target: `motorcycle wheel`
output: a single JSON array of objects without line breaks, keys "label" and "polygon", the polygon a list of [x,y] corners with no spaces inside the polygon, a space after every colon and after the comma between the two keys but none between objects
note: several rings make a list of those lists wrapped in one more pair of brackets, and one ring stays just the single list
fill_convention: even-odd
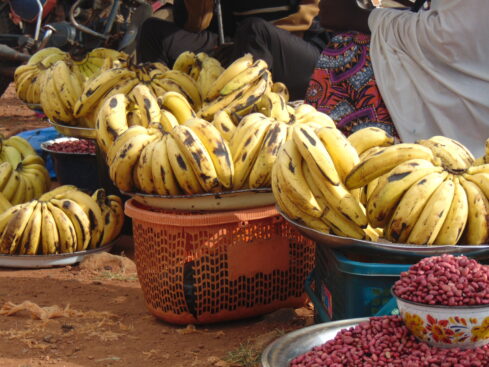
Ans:
[{"label": "motorcycle wheel", "polygon": [[[15,24],[10,20],[9,15],[9,6],[6,4],[3,6],[0,5],[0,34],[4,34],[17,33],[20,31]],[[2,96],[5,91],[13,80],[11,77],[0,74],[0,96]],[[15,66],[15,63],[10,63],[5,61],[0,63],[0,67],[7,66]]]}]

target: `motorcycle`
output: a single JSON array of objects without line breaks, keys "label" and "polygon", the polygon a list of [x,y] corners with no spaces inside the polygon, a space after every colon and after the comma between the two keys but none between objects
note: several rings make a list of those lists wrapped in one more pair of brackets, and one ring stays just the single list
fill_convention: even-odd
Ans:
[{"label": "motorcycle", "polygon": [[145,19],[149,18],[153,13],[151,2],[144,0],[71,0],[60,1],[52,0],[13,0],[9,1],[1,0],[0,5],[0,97],[12,81],[15,68],[28,60],[31,55],[42,48],[51,47],[57,47],[70,53],[72,57],[82,57],[87,52],[98,47],[105,47],[119,50],[130,54],[134,53],[138,29]]}]

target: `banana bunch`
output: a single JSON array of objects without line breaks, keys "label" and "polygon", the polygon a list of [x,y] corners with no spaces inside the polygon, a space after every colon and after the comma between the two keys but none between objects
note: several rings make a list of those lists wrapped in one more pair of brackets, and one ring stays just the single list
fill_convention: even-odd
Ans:
[{"label": "banana bunch", "polygon": [[14,78],[17,97],[22,101],[33,104],[39,104],[42,88],[42,80],[45,76],[45,72],[56,62],[70,57],[63,51],[54,47],[49,47],[41,50],[32,55],[27,63],[16,68]]},{"label": "banana bunch", "polygon": [[382,228],[384,237],[392,242],[407,243],[419,245],[447,245],[466,244],[475,245],[489,242],[489,165],[474,166],[474,158],[468,149],[455,140],[440,135],[412,143],[398,144],[376,149],[373,153],[364,155],[361,160],[348,174],[345,179],[345,186],[351,190],[367,187],[366,202],[366,215],[371,226]]},{"label": "banana bunch", "polygon": [[10,203],[15,205],[29,201],[40,196],[49,189],[51,181],[43,159],[37,154],[29,143],[24,139],[18,136],[13,136],[7,139],[0,139],[0,192]]},{"label": "banana bunch", "polygon": [[487,139],[485,143],[485,153],[483,156],[479,157],[474,161],[474,165],[476,165],[489,164],[489,139]]},{"label": "banana bunch", "polygon": [[97,190],[93,197],[72,186],[67,185],[59,187],[35,200],[13,206],[4,211],[0,216],[0,253],[9,254],[35,255],[40,254],[44,255],[62,253],[71,253],[101,246],[113,240],[120,232],[124,218],[122,204],[119,197],[110,195],[106,197],[104,191]]},{"label": "banana bunch", "polygon": [[[360,192],[356,190],[350,190],[345,186],[345,181],[352,169],[361,161],[355,148],[345,136],[333,125],[320,126],[314,120],[310,123],[294,124],[291,133],[291,139],[287,140],[278,155],[272,170],[272,189],[277,203],[283,212],[292,219],[317,230],[350,238],[378,240],[379,232],[368,224],[365,206],[360,202]],[[306,114],[313,112],[304,107]]]}]

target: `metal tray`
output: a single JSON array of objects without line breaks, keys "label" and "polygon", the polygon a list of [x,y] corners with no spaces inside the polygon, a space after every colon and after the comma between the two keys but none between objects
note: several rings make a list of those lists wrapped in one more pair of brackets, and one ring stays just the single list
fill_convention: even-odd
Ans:
[{"label": "metal tray", "polygon": [[19,268],[46,268],[56,266],[62,266],[71,265],[82,261],[86,256],[101,252],[109,252],[115,244],[115,241],[98,248],[75,252],[73,253],[68,253],[48,255],[16,255],[0,254],[0,267]]},{"label": "metal tray", "polygon": [[96,139],[97,133],[96,129],[92,128],[73,126],[65,125],[56,123],[48,119],[49,123],[60,133],[66,136],[79,138],[92,139]]},{"label": "metal tray", "polygon": [[393,243],[386,240],[379,242],[374,242],[366,240],[361,240],[329,234],[316,230],[298,223],[287,216],[277,207],[277,211],[289,222],[298,229],[305,235],[313,240],[318,244],[332,248],[341,249],[366,250],[370,253],[375,252],[379,252],[388,253],[392,255],[423,257],[431,256],[435,256],[443,254],[464,255],[469,255],[475,257],[482,257],[486,254],[489,258],[489,245],[464,245],[448,246],[444,245],[434,246],[424,246],[408,244]]},{"label": "metal tray", "polygon": [[202,211],[213,211],[236,210],[248,209],[263,206],[272,205],[275,203],[275,199],[270,188],[263,188],[259,189],[247,189],[216,193],[206,193],[191,195],[183,195],[167,196],[139,193],[131,193],[121,192],[121,193],[132,197],[141,204],[155,208],[169,210]]},{"label": "metal tray", "polygon": [[318,324],[291,332],[279,338],[266,347],[262,354],[261,359],[262,367],[289,367],[290,362],[295,358],[309,351],[314,347],[321,345],[330,340],[334,339],[338,332],[346,328],[351,328],[364,321],[368,321],[368,318],[356,318]]}]

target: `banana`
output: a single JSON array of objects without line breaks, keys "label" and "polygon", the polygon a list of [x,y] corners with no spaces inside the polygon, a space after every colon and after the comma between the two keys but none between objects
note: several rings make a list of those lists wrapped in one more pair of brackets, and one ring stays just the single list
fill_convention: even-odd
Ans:
[{"label": "banana", "polygon": [[196,174],[193,169],[185,154],[180,149],[180,147],[176,140],[172,135],[169,134],[165,136],[165,140],[169,162],[177,182],[184,192],[190,195],[203,192],[203,188],[201,186]]},{"label": "banana", "polygon": [[202,96],[206,96],[209,90],[213,85],[217,79],[222,73],[225,69],[221,65],[219,61],[211,57],[206,56],[202,62],[202,68],[196,80],[199,89]]},{"label": "banana", "polygon": [[442,183],[449,174],[445,171],[443,172],[434,172],[422,178],[410,187],[402,197],[384,232],[386,238],[391,241],[399,243],[406,243],[409,236],[427,202],[434,192]]},{"label": "banana", "polygon": [[[32,180],[30,176],[24,174],[23,172],[19,171],[21,178],[24,182],[24,187],[25,185],[24,192],[24,197],[22,202],[28,202],[36,198],[35,195],[35,184]],[[38,188],[42,187],[40,184]],[[37,189],[36,187],[36,191],[37,193]]]},{"label": "banana", "polygon": [[132,89],[131,94],[134,96],[136,104],[137,104],[142,112],[142,126],[147,127],[152,124],[157,123],[159,124],[161,116],[160,109],[156,98],[151,91],[147,86],[142,84],[138,84]]},{"label": "banana", "polygon": [[15,148],[10,146],[2,145],[1,144],[0,157],[0,161],[7,162],[9,162],[12,166],[12,167],[16,168],[18,164],[22,161],[22,156],[20,152]]},{"label": "banana", "polygon": [[227,141],[231,141],[233,135],[236,129],[236,127],[226,111],[222,110],[214,114],[213,118],[212,123],[217,129],[220,133],[223,138]]},{"label": "banana", "polygon": [[41,202],[41,242],[42,254],[46,255],[59,253],[60,248],[59,239],[59,235],[55,220],[54,220],[53,216],[49,210],[46,202]]},{"label": "banana", "polygon": [[19,246],[23,233],[28,222],[33,212],[35,206],[37,202],[33,201],[26,204],[19,208],[15,213],[11,215],[10,219],[4,229],[2,234],[0,238],[0,253],[7,254],[15,254]]},{"label": "banana", "polygon": [[6,199],[4,195],[0,192],[0,214],[4,212],[11,207],[12,207],[12,204]]},{"label": "banana", "polygon": [[346,189],[346,188],[341,181],[336,185],[332,184],[324,175],[317,164],[312,161],[308,161],[308,166],[315,183],[318,186],[330,208],[343,217],[360,228],[364,228],[368,225],[365,209],[360,202],[359,199]]},{"label": "banana", "polygon": [[242,86],[254,83],[257,80],[262,77],[264,73],[268,70],[268,64],[263,60],[257,59],[250,67],[244,70],[235,76],[227,82],[219,92],[220,95],[224,96],[229,94],[241,88]]},{"label": "banana", "polygon": [[18,181],[17,186],[15,189],[14,195],[9,199],[12,204],[15,205],[25,202],[26,202],[25,198],[26,190],[26,182],[23,176],[17,172],[16,172],[18,176]]},{"label": "banana", "polygon": [[[468,168],[466,173],[470,175],[472,175],[480,173],[489,173],[489,163],[485,163],[487,164],[476,165],[478,166],[473,166]],[[1,179],[0,181],[1,183]],[[0,186],[1,188],[1,184]]]},{"label": "banana", "polygon": [[397,166],[387,173],[379,178],[376,188],[369,198],[367,204],[367,216],[370,224],[375,227],[383,227],[388,224],[389,219],[403,195],[411,186],[427,175],[434,172],[441,172],[443,168],[434,166],[431,162],[421,159],[414,159],[405,162]]},{"label": "banana", "polygon": [[463,176],[466,180],[471,181],[476,184],[481,189],[485,196],[489,199],[489,172],[480,172],[482,173],[472,174],[474,175],[464,174]]},{"label": "banana", "polygon": [[417,143],[431,149],[435,157],[440,159],[442,166],[447,170],[453,173],[463,173],[474,163],[475,159],[467,148],[455,140],[441,136],[436,136],[423,140],[418,140]]},{"label": "banana", "polygon": [[192,77],[185,73],[177,70],[168,70],[164,75],[164,77],[175,82],[185,91],[186,96],[188,96],[190,104],[192,105],[194,109],[198,110],[202,104],[202,98],[200,94],[198,86],[196,82]]},{"label": "banana", "polygon": [[245,92],[252,86],[248,85],[244,85],[239,89],[227,95],[223,96],[219,96],[214,99],[204,102],[201,108],[198,112],[199,116],[209,121],[212,121],[216,113],[222,110],[226,110],[226,112],[230,114],[230,111],[226,109],[237,97],[242,97]]},{"label": "banana", "polygon": [[302,157],[294,142],[292,141],[287,141],[284,144],[277,157],[274,167],[277,177],[283,177],[284,184],[282,188],[284,194],[288,196],[293,203],[310,216],[317,218],[321,217],[323,212],[318,202],[306,181],[302,169]]},{"label": "banana", "polygon": [[189,74],[192,68],[197,61],[195,53],[194,53],[190,51],[184,51],[177,57],[173,65],[173,70],[176,70]]},{"label": "banana", "polygon": [[20,246],[18,250],[19,254],[24,255],[36,255],[38,251],[41,240],[41,233],[42,211],[42,206],[41,202],[36,202],[31,216],[26,226],[21,238],[20,242]]},{"label": "banana", "polygon": [[251,171],[261,148],[266,135],[271,126],[271,121],[267,119],[262,120],[258,118],[250,128],[244,131],[242,129],[236,132],[231,142],[231,152],[233,159],[234,169],[233,188],[238,189],[242,188],[248,180]]},{"label": "banana", "polygon": [[102,235],[104,222],[101,211],[97,203],[93,200],[91,196],[82,191],[78,190],[73,190],[71,191],[67,191],[63,193],[56,196],[56,199],[60,199],[62,200],[69,199],[75,201],[82,209],[90,220],[90,239],[89,248],[95,248],[98,246],[100,239]]},{"label": "banana", "polygon": [[373,179],[378,177],[388,172],[394,167],[405,161],[413,159],[424,159],[433,162],[434,158],[431,150],[419,144],[402,143],[383,148],[358,164],[352,170],[347,176],[345,180],[346,187],[350,189],[359,188],[365,185]]},{"label": "banana", "polygon": [[13,170],[9,177],[9,178],[2,190],[3,195],[5,196],[8,201],[12,202],[12,201],[16,193],[18,187],[20,183],[20,176],[16,170]]},{"label": "banana", "polygon": [[347,137],[348,139],[354,147],[359,155],[370,149],[374,147],[384,147],[389,146],[394,144],[395,140],[393,136],[392,136],[383,129],[375,127],[368,127],[357,130]]},{"label": "banana", "polygon": [[288,103],[290,99],[290,95],[289,91],[287,87],[284,83],[280,82],[274,82],[272,86],[271,91],[278,94],[282,96],[286,103]]},{"label": "banana", "polygon": [[123,68],[115,68],[113,69],[109,69],[97,75],[86,84],[82,94],[75,104],[74,113],[74,117],[81,117],[87,114],[99,101],[103,97],[107,94],[107,92],[124,79],[135,79],[135,73],[129,69]]},{"label": "banana", "polygon": [[77,238],[76,231],[73,223],[65,212],[61,209],[55,206],[51,202],[46,202],[47,208],[50,212],[55,222],[58,231],[59,241],[59,251],[62,253],[71,253],[75,251],[77,246],[76,242]]},{"label": "banana", "polygon": [[250,68],[253,64],[253,56],[248,53],[243,56],[237,59],[228,67],[227,67],[215,81],[213,85],[205,96],[205,101],[210,101],[218,97],[222,89],[233,79],[238,75]]},{"label": "banana", "polygon": [[158,135],[141,134],[135,136],[128,140],[121,147],[119,151],[115,156],[109,167],[109,173],[110,177],[120,191],[130,192],[134,189],[133,174],[133,170],[140,156],[141,152],[145,146],[155,139]]},{"label": "banana", "polygon": [[116,95],[121,94],[125,96],[129,96],[134,87],[138,85],[139,83],[138,79],[134,78],[130,78],[126,77],[117,82],[109,91],[98,100],[94,102],[91,112],[86,112],[84,116],[78,119],[81,120],[85,117],[89,119],[95,120],[99,113],[103,104],[106,100],[111,98]]},{"label": "banana", "polygon": [[279,94],[272,92],[268,93],[265,93],[257,104],[259,110],[267,116],[275,119],[282,122],[288,122],[291,118],[285,99]]},{"label": "banana", "polygon": [[20,152],[22,158],[23,160],[26,156],[33,155],[37,155],[36,151],[34,149],[30,143],[25,139],[17,135],[15,135],[3,141],[3,145],[8,146],[10,146],[16,149]]},{"label": "banana", "polygon": [[469,206],[466,192],[460,183],[458,177],[454,176],[455,191],[453,199],[448,213],[444,223],[437,237],[434,242],[434,244],[441,245],[456,245],[463,234],[467,222]]},{"label": "banana", "polygon": [[230,149],[227,143],[216,128],[210,123],[205,120],[196,118],[185,121],[185,126],[189,127],[198,137],[207,151],[211,159],[215,169],[219,183],[224,189],[230,189],[232,186],[232,181],[234,174],[234,167]]},{"label": "banana", "polygon": [[489,237],[489,201],[477,184],[460,176],[459,179],[467,195],[469,206],[468,215],[468,219],[464,234],[461,240],[461,244],[475,245],[488,243]]},{"label": "banana", "polygon": [[[155,139],[144,147],[141,152],[139,159],[134,168],[134,173],[137,178],[137,183],[136,188],[142,192],[146,193],[151,194],[155,192],[155,187],[152,174],[152,168],[153,152],[155,147],[159,140]],[[155,159],[159,159],[159,157],[155,157]]]},{"label": "banana", "polygon": [[196,133],[192,129],[185,125],[178,125],[170,133],[179,146],[180,150],[190,164],[202,188],[207,192],[219,192],[222,188],[218,178],[216,169],[212,161],[212,159],[204,144]]},{"label": "banana", "polygon": [[301,154],[304,159],[309,162],[315,162],[323,175],[332,185],[340,185],[340,177],[336,169],[333,161],[325,146],[312,127],[305,124],[293,126],[292,138]]},{"label": "banana", "polygon": [[45,167],[36,164],[34,165],[23,165],[20,173],[31,182],[33,190],[33,194],[35,198],[38,198],[44,193],[50,189],[51,181],[49,173]]},{"label": "banana", "polygon": [[[64,59],[68,56],[66,53],[53,52],[50,54],[45,56],[40,59],[39,60],[36,64],[41,64],[43,68],[48,68],[58,61]],[[40,55],[39,58],[41,57]]]},{"label": "banana", "polygon": [[181,94],[173,91],[169,91],[158,98],[158,103],[160,107],[166,109],[172,113],[176,118],[180,124],[182,124],[187,120],[191,118],[195,118],[196,115],[193,109],[185,97]]},{"label": "banana", "polygon": [[[243,110],[247,110],[257,102],[259,101],[266,91],[268,83],[269,73],[264,73],[263,76],[253,83],[251,84],[240,93],[238,88],[238,93],[232,102],[225,106],[224,110],[231,114],[235,113],[240,114]],[[228,95],[234,95],[232,93]]]},{"label": "banana", "polygon": [[272,122],[266,134],[261,148],[254,163],[249,175],[248,184],[249,188],[269,187],[271,183],[271,170],[277,158],[278,153],[281,147],[285,142],[287,135],[287,126],[280,122]]},{"label": "banana", "polygon": [[164,132],[170,132],[175,126],[179,125],[179,121],[177,119],[171,112],[164,109],[163,109],[159,112],[161,113],[160,120],[160,125]]},{"label": "banana", "polygon": [[45,163],[43,158],[36,154],[37,155],[28,155],[23,158],[22,163],[23,168],[30,168],[31,165],[38,165],[44,167]]},{"label": "banana", "polygon": [[42,92],[40,97],[40,101],[42,106],[43,111],[46,115],[51,121],[72,124],[74,117],[72,111],[65,106],[61,100],[57,88],[55,84],[54,77],[48,77],[45,83],[42,87]]},{"label": "banana", "polygon": [[100,148],[106,153],[112,145],[117,137],[123,133],[128,127],[126,112],[126,109],[129,103],[129,99],[123,94],[117,94],[104,100],[101,107],[96,120],[97,138],[97,142]]},{"label": "banana", "polygon": [[125,219],[124,215],[123,204],[121,198],[116,195],[107,195],[107,203],[111,211],[111,221],[115,223],[110,234],[108,238],[104,237],[104,241],[108,241],[106,242],[109,243],[115,239],[121,232],[124,224],[124,219]]},{"label": "banana", "polygon": [[96,190],[92,195],[92,197],[97,203],[101,210],[102,215],[104,222],[104,226],[101,240],[100,241],[100,247],[110,242],[115,230],[117,224],[117,220],[114,213],[111,209],[109,199],[107,198],[105,190],[102,188]]},{"label": "banana", "polygon": [[149,130],[143,126],[137,125],[133,125],[135,126],[131,126],[117,137],[112,145],[109,149],[107,153],[106,160],[109,167],[112,165],[115,158],[120,152],[122,146],[135,136],[140,135],[149,135]]},{"label": "banana", "polygon": [[66,110],[72,113],[77,100],[81,94],[73,84],[71,76],[74,74],[70,68],[65,61],[61,60],[55,63],[52,67],[51,72],[51,78],[52,78],[60,100]]},{"label": "banana", "polygon": [[11,164],[7,162],[3,162],[1,163],[0,164],[0,191],[3,195],[3,191],[9,180],[11,175],[12,175],[13,169]]},{"label": "banana", "polygon": [[166,141],[170,135],[166,134],[158,139],[156,139],[152,154],[151,165],[151,173],[155,192],[160,195],[176,195],[180,193],[180,189],[179,188],[169,160],[169,154]]},{"label": "banana", "polygon": [[343,182],[348,174],[353,168],[354,166],[358,164],[360,160],[357,151],[341,131],[336,128],[324,127],[315,132],[324,145],[332,160],[340,178]]},{"label": "banana", "polygon": [[66,192],[71,191],[78,190],[77,186],[71,185],[61,185],[48,192],[45,193],[38,198],[39,201],[48,201],[54,198],[59,195],[65,194]]},{"label": "banana", "polygon": [[8,224],[14,215],[22,208],[28,204],[26,203],[17,205],[8,208],[3,212],[0,213],[0,238]]},{"label": "banana", "polygon": [[74,251],[81,251],[87,249],[91,241],[91,222],[88,216],[80,205],[75,201],[67,198],[61,199],[53,199],[49,200],[51,204],[64,211],[64,212],[72,222],[75,232],[76,236],[76,240],[74,246]]},{"label": "banana", "polygon": [[452,179],[448,178],[442,183],[441,183],[428,200],[410,234],[406,242],[419,245],[433,245],[444,223],[449,211],[454,195],[455,186]]}]

